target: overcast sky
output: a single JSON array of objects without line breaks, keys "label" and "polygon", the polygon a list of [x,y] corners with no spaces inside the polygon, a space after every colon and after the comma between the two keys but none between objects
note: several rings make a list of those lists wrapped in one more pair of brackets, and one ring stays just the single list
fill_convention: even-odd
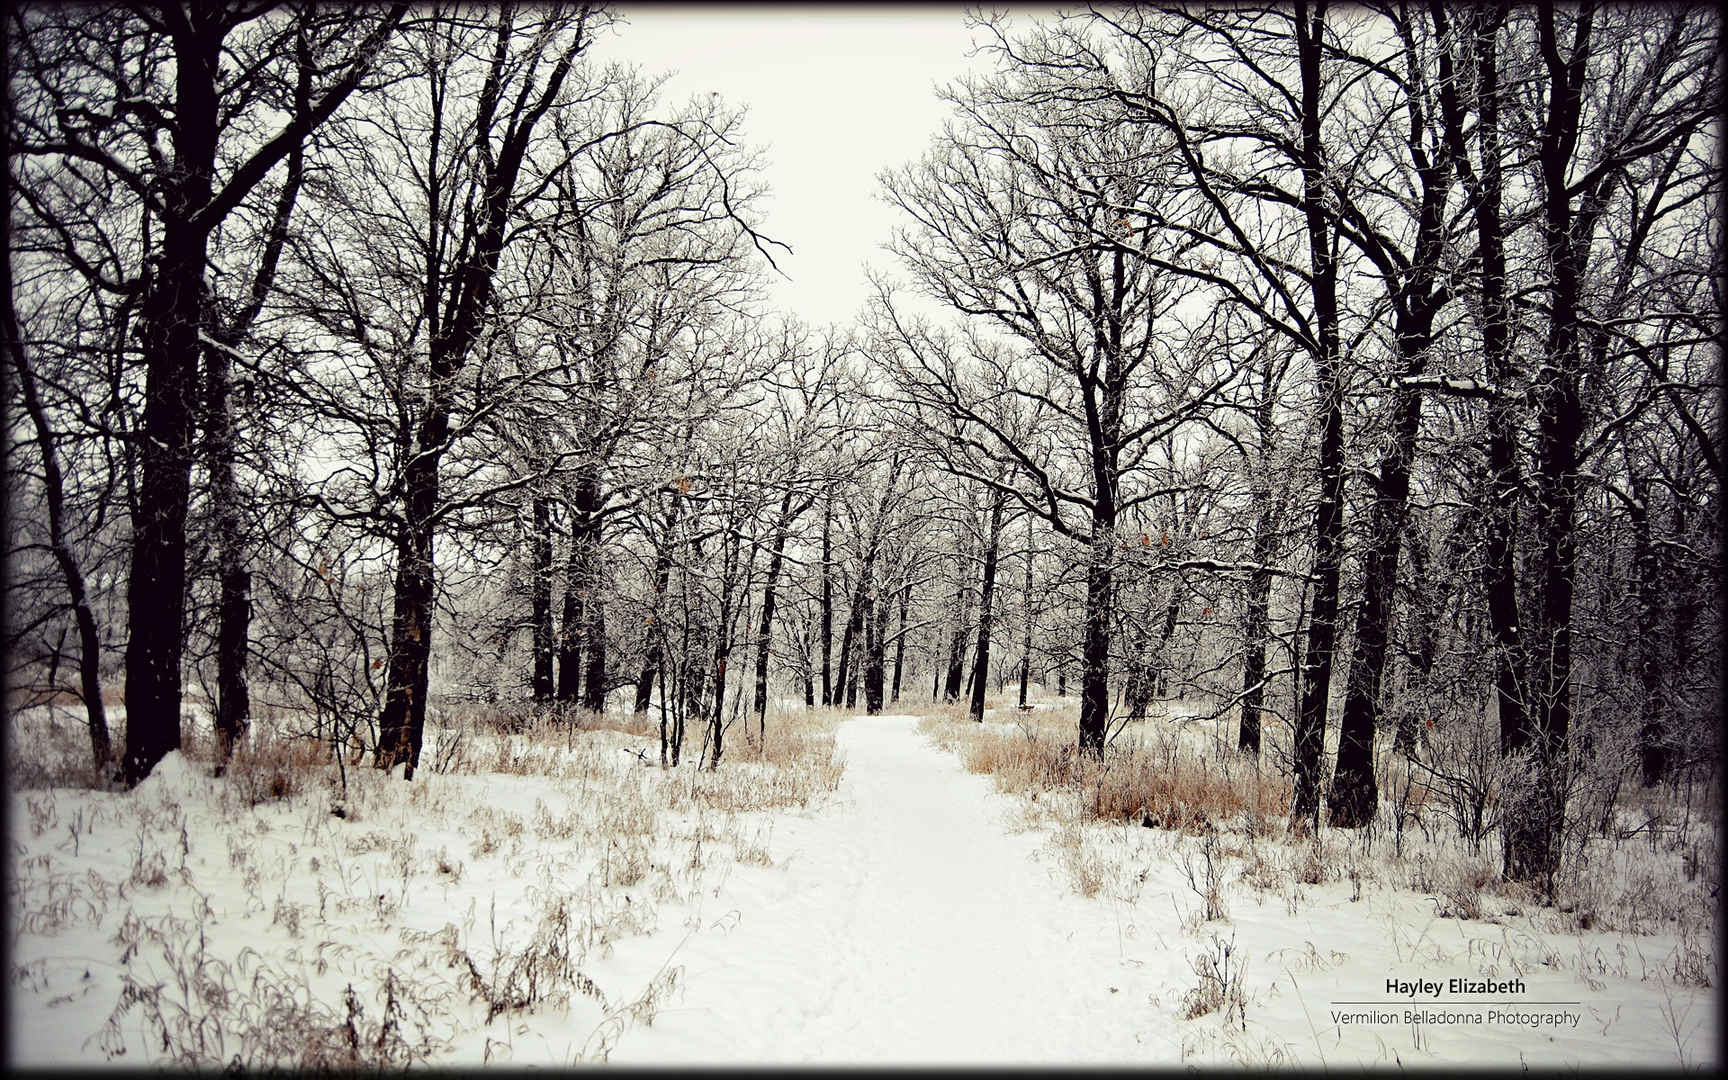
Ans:
[{"label": "overcast sky", "polygon": [[774,255],[792,281],[770,276],[773,303],[813,324],[847,321],[866,299],[865,260],[887,267],[891,259],[878,248],[897,222],[895,213],[876,198],[878,171],[918,157],[948,112],[932,89],[968,69],[972,44],[962,5],[858,6],[623,4],[619,9],[629,21],[596,47],[599,57],[634,60],[650,73],[677,71],[663,91],[668,104],[711,92],[749,109],[744,129],[754,143],[766,146],[767,181],[772,190],[763,231],[793,246],[793,256]]}]

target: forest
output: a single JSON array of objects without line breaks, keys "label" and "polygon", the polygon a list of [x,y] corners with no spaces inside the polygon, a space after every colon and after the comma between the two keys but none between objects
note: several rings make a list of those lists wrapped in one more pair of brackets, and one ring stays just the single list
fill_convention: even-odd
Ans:
[{"label": "forest", "polygon": [[[950,119],[921,156],[877,178],[899,221],[869,301],[849,323],[813,325],[765,299],[786,252],[823,240],[776,233],[743,102],[672,96],[651,69],[591,58],[596,40],[629,33],[627,14],[589,3],[330,5],[229,2],[19,6],[6,17],[6,633],[9,790],[128,797],[180,754],[210,778],[246,775],[248,809],[319,789],[326,819],[463,772],[487,745],[580,748],[589,735],[628,742],[625,764],[673,778],[668,812],[791,768],[803,803],[840,783],[831,732],[846,717],[916,715],[976,771],[1036,774],[1107,820],[1197,835],[1245,805],[1290,845],[1396,836],[1428,805],[1496,888],[1554,912],[1630,837],[1714,876],[1722,660],[1721,17],[1696,5],[1141,5],[975,17],[980,59],[940,90]],[[515,1006],[469,959],[487,1023]]]}]

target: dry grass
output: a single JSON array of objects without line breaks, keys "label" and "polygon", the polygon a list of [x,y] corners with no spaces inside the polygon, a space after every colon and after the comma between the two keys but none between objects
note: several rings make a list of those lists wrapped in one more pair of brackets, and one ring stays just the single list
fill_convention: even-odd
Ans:
[{"label": "dry grass", "polygon": [[[111,786],[112,776],[97,770],[92,759],[89,737],[81,705],[73,703],[11,712],[8,717],[11,728],[7,737],[6,772],[8,785],[15,791],[67,788],[106,790]],[[124,724],[116,725],[110,720],[110,737],[115,748],[123,746]]]},{"label": "dry grass", "polygon": [[1227,942],[1213,934],[1208,948],[1192,957],[1192,968],[1200,981],[1184,993],[1182,1011],[1183,1018],[1191,1020],[1217,1011],[1226,1025],[1234,1023],[1245,1030],[1245,1011],[1247,1000],[1243,985],[1245,959],[1235,945],[1234,936]]},{"label": "dry grass", "polygon": [[1102,762],[1077,753],[1072,711],[1047,710],[1018,716],[1015,724],[973,722],[963,716],[950,720],[954,705],[923,718],[919,728],[945,748],[957,752],[968,771],[992,776],[1001,792],[1029,796],[1061,791],[1078,792],[1087,819],[1122,822],[1197,834],[1209,826],[1238,825],[1253,833],[1263,832],[1283,816],[1289,800],[1289,782],[1231,754],[1213,761],[1171,739],[1149,746],[1134,741],[1107,748]]},{"label": "dry grass", "polygon": [[[998,709],[978,724],[958,705],[931,709],[919,730],[975,773],[990,775],[999,791],[1017,796],[1025,827],[1048,831],[1048,848],[1076,893],[1134,900],[1160,864],[1172,866],[1197,904],[1179,920],[1185,933],[1200,937],[1208,924],[1230,919],[1229,888],[1240,880],[1260,903],[1281,898],[1286,915],[1296,919],[1315,902],[1363,902],[1372,891],[1438,919],[1528,927],[1533,934],[1600,935],[1678,935],[1666,959],[1630,969],[1631,979],[1659,977],[1676,986],[1715,985],[1720,841],[1708,812],[1716,792],[1634,790],[1619,804],[1569,806],[1569,816],[1614,821],[1611,830],[1585,838],[1571,851],[1550,905],[1528,888],[1499,877],[1497,762],[1470,758],[1473,744],[1457,749],[1456,775],[1412,765],[1385,747],[1377,760],[1382,810],[1365,830],[1291,830],[1287,746],[1273,741],[1260,762],[1234,753],[1224,723],[1213,728],[1178,717],[1130,726],[1097,761],[1076,754],[1077,712],[1063,702],[1046,702],[1030,712]],[[1190,1017],[1223,1010],[1239,1021],[1221,946],[1208,952],[1196,970],[1202,979],[1183,1004]],[[1540,963],[1561,963],[1549,949]]]},{"label": "dry grass", "polygon": [[[221,777],[213,777],[214,745],[208,726],[189,720],[178,765],[137,792],[89,790],[77,771],[82,725],[44,709],[13,719],[12,759],[38,786],[13,791],[21,844],[7,896],[26,946],[49,954],[17,965],[23,988],[48,996],[66,985],[109,996],[108,1024],[89,1045],[122,1062],[202,1067],[388,1069],[437,1060],[467,1039],[477,1059],[509,1060],[508,1041],[527,1013],[568,1015],[578,1059],[604,1060],[629,1026],[649,1024],[684,976],[675,964],[631,979],[597,965],[620,942],[682,923],[735,864],[772,868],[772,823],[760,811],[811,806],[837,786],[844,766],[835,749],[836,712],[771,713],[763,740],[732,732],[719,770],[700,769],[693,749],[679,768],[657,768],[658,723],[633,716],[463,707],[434,709],[415,781],[335,759],[327,744],[294,735],[301,715],[263,710]],[[116,942],[114,974],[100,987],[65,969],[51,939],[70,931]]]}]

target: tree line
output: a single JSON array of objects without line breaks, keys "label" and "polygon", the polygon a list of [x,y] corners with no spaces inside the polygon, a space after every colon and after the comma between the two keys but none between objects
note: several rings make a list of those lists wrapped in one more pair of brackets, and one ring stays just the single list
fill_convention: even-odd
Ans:
[{"label": "tree line", "polygon": [[[260,700],[304,718],[306,733],[413,778],[431,713],[460,698],[575,718],[611,708],[658,718],[661,764],[720,765],[730,736],[762,744],[772,701],[880,712],[903,700],[1027,706],[1030,685],[1078,698],[1077,752],[1103,759],[1120,732],[1177,695],[1234,724],[1233,750],[1289,770],[1297,828],[1367,826],[1380,810],[1376,738],[1438,770],[1445,746],[1489,735],[1501,769],[1504,874],[1541,885],[1558,870],[1569,792],[1581,771],[1629,761],[1645,785],[1713,771],[1720,656],[1720,20],[1700,7],[1404,4],[1097,8],[1039,19],[980,18],[981,63],[942,90],[952,116],[922,157],[880,177],[902,220],[871,298],[850,325],[812,327],[763,300],[788,239],[763,231],[763,169],[739,110],[718,98],[673,102],[657,78],[591,55],[616,16],[592,5],[229,5],[22,6],[7,17],[8,642],[16,703],[61,694],[83,703],[93,762],[134,784],[180,743],[188,697],[206,707],[226,761]],[[112,746],[102,693],[119,680],[126,733]]]}]

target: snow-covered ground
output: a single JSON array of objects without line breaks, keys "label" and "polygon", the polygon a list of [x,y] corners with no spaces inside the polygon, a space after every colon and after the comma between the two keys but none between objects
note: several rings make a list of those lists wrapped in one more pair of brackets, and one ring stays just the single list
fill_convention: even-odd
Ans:
[{"label": "snow-covered ground", "polygon": [[[1002,793],[922,735],[913,716],[844,719],[834,733],[845,769],[834,790],[807,798],[763,799],[772,772],[739,748],[718,774],[664,773],[622,752],[646,741],[604,730],[575,736],[554,775],[427,773],[410,785],[358,770],[341,819],[322,788],[249,809],[178,755],[131,794],[54,790],[9,793],[12,827],[10,1048],[16,1065],[158,1062],[191,1045],[209,1062],[281,1060],[304,1035],[436,1064],[855,1062],[1384,1065],[1710,1065],[1718,1060],[1717,993],[1675,973],[1699,945],[1672,936],[1569,932],[1487,895],[1481,919],[1441,918],[1436,900],[1374,876],[1301,885],[1289,851],[1267,842],[1246,855],[1213,845],[1221,882],[1214,919],[1187,878],[1206,839],[1125,825],[1079,824]],[[1448,979],[1520,981],[1487,995],[1448,991]],[[1439,994],[1388,988],[1389,980],[1441,984]],[[1090,897],[1074,888],[1077,866],[1095,878]]]}]

